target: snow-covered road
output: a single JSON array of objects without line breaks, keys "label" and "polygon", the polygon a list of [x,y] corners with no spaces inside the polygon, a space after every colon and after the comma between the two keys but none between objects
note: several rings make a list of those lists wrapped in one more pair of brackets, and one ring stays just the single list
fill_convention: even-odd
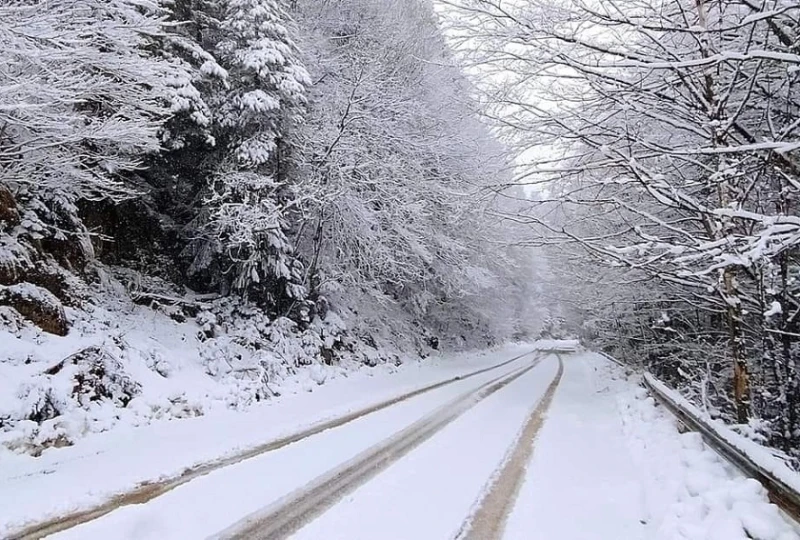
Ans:
[{"label": "snow-covered road", "polygon": [[[627,447],[615,398],[606,379],[595,371],[600,368],[596,359],[576,357],[565,363],[565,374],[535,445],[535,450],[527,471],[517,504],[509,519],[506,538],[518,540],[532,540],[637,539],[647,540],[642,504],[643,488]],[[575,508],[574,514],[565,516],[564,508]]]},{"label": "snow-covered road", "polygon": [[535,402],[541,397],[556,372],[558,363],[553,355],[548,355],[538,367],[473,407],[411,453],[403,457],[370,482],[362,486],[318,519],[310,523],[296,535],[297,540],[310,540],[319,538],[344,539],[370,539],[451,538],[457,533],[494,471],[501,463]]},{"label": "snow-covered road", "polygon": [[[430,373],[418,380],[418,389],[439,381],[447,382],[280,447],[200,474],[141,504],[129,504],[49,537],[61,539],[191,539],[196,538],[409,539],[493,538],[559,540],[739,539],[787,540],[800,538],[752,483],[725,466],[691,434],[680,435],[673,420],[615,365],[592,353],[552,353],[507,348],[444,378]],[[34,493],[49,486],[70,493],[59,481],[75,479],[75,467],[52,464],[52,475],[34,474],[19,477],[11,484],[0,483],[0,500],[19,516],[30,515]],[[414,389],[400,384],[381,398],[398,397]],[[8,485],[19,488],[27,507],[16,506]],[[325,399],[306,397],[321,407]],[[222,431],[226,436],[239,437],[236,432]],[[118,463],[123,477],[126,463]]]}]

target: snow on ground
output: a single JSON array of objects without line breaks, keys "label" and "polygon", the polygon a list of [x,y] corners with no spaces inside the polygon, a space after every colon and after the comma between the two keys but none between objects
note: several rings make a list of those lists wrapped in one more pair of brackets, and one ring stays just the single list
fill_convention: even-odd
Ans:
[{"label": "snow on ground", "polygon": [[800,475],[788,467],[786,462],[775,455],[777,452],[759,444],[752,440],[734,431],[720,420],[711,418],[674,390],[668,387],[650,375],[645,375],[651,384],[657,388],[683,409],[702,421],[722,439],[747,456],[750,460],[782,482],[788,487],[796,492],[800,492]]},{"label": "snow on ground", "polygon": [[750,538],[757,540],[800,540],[796,527],[785,520],[776,506],[769,503],[764,489],[757,481],[744,477],[703,442],[700,435],[693,432],[679,433],[676,421],[666,409],[657,405],[644,389],[620,378],[618,368],[610,366],[603,370],[610,386],[615,387],[624,430],[630,451],[645,483],[644,502],[647,538],[657,540],[743,540]]},{"label": "snow on ground", "polygon": [[554,350],[567,352],[568,351],[576,351],[582,348],[578,340],[572,339],[540,339],[533,343],[534,348],[541,350]]},{"label": "snow on ground", "polygon": [[[800,536],[768,500],[759,483],[741,476],[692,433],[680,434],[674,419],[648,396],[635,377],[627,378],[622,369],[597,354],[563,354],[565,372],[537,439],[517,502],[508,519],[505,538],[532,540],[799,540]],[[488,353],[438,360],[430,364],[406,364],[391,375],[389,366],[362,372],[315,387],[315,392],[287,395],[244,412],[215,412],[207,416],[91,435],[69,448],[46,450],[40,459],[7,454],[0,462],[0,536],[26,521],[85,506],[146,480],[172,476],[191,465],[226,455],[428,384],[504,361],[532,348],[519,346]],[[299,531],[297,538],[399,538],[440,539],[455,535],[510,447],[556,370],[552,356],[529,373],[483,401]],[[456,396],[520,365],[516,364],[449,385],[266,454],[212,472],[141,505],[128,506],[56,536],[63,539],[177,539],[206,537],[227,527],[379,443]]]},{"label": "snow on ground", "polygon": [[533,455],[515,507],[508,519],[505,537],[509,539],[542,540],[579,540],[598,539],[619,540],[650,539],[642,522],[644,516],[642,482],[629,454],[614,395],[616,389],[609,386],[603,361],[596,354],[564,355],[564,375],[534,445]]},{"label": "snow on ground", "polygon": [[[412,452],[402,458],[293,536],[295,540],[329,539],[368,540],[447,539],[456,535],[476,502],[480,500],[488,480],[506,457],[506,452],[556,373],[558,360],[551,355],[533,370],[478,404]],[[550,536],[551,540],[561,536]]]},{"label": "snow on ground", "polygon": [[[127,506],[95,521],[53,536],[59,539],[118,539],[155,540],[204,538],[225,528],[236,521],[309,482],[318,476],[347,461],[362,451],[380,442],[464,392],[498,376],[498,372],[489,372],[427,393],[358,419],[335,429],[326,431],[288,446],[213,472],[175,489],[143,505]],[[518,369],[518,365],[514,364],[501,369],[506,372]]]},{"label": "snow on ground", "polygon": [[[170,477],[195,464],[222,457],[293,432],[327,419],[334,418],[426,385],[498,363],[530,350],[531,346],[514,345],[496,351],[435,358],[396,367],[385,364],[360,370],[320,385],[298,385],[298,393],[285,395],[254,406],[246,411],[213,410],[203,417],[169,421],[164,420],[145,426],[120,426],[109,432],[89,434],[70,447],[48,449],[38,458],[5,452],[0,460],[0,537],[27,522],[91,506],[144,481]],[[457,384],[476,384],[480,376]],[[424,398],[436,400],[445,391]],[[282,472],[293,471],[297,464]],[[497,376],[496,371],[485,376]],[[319,453],[327,454],[327,448]]]},{"label": "snow on ground", "polygon": [[427,333],[408,329],[408,320],[391,318],[372,325],[345,309],[341,314],[330,310],[323,319],[315,317],[304,330],[286,318],[270,319],[261,310],[226,299],[194,303],[194,294],[182,298],[195,306],[185,313],[173,305],[141,306],[130,300],[119,282],[109,277],[107,287],[101,287],[81,309],[66,308],[72,327],[66,336],[51,335],[29,324],[17,327],[4,321],[0,305],[0,454],[7,449],[22,453],[36,454],[49,447],[70,445],[91,434],[146,424],[166,418],[189,418],[227,409],[242,410],[276,395],[305,391],[368,366],[414,362],[432,352],[424,344]]}]

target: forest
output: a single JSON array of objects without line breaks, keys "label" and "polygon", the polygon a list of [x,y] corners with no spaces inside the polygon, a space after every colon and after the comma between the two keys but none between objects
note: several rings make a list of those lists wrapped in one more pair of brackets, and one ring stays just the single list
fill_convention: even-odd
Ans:
[{"label": "forest", "polygon": [[514,183],[535,186],[537,202],[515,219],[532,227],[524,241],[547,252],[551,275],[546,289],[579,326],[584,339],[629,364],[650,371],[681,390],[711,416],[738,425],[743,432],[799,458],[800,441],[800,217],[800,6],[794,0],[643,0],[502,2],[498,0],[445,1],[456,11],[451,22],[471,65],[489,77],[484,85],[490,112],[524,159]]},{"label": "forest", "polygon": [[[476,91],[457,65],[430,3],[389,0],[17,0],[0,4],[0,317],[3,356],[0,360],[0,428],[14,441],[36,440],[35,447],[72,439],[75,429],[61,421],[73,414],[90,430],[107,428],[94,411],[101,403],[122,409],[145,400],[144,417],[201,414],[209,397],[180,372],[199,371],[228,406],[240,406],[275,395],[277,382],[310,366],[318,384],[327,377],[318,366],[396,362],[442,350],[483,347],[532,334],[537,323],[530,306],[532,257],[509,241],[517,225],[504,217],[517,203],[496,186],[512,178],[510,156],[480,117]],[[156,398],[150,393],[165,385],[172,389]]]},{"label": "forest", "polygon": [[[5,439],[47,445],[73,436],[74,428],[59,422],[68,415],[92,416],[91,430],[109,426],[94,411],[101,402],[149,416],[201,414],[205,401],[178,372],[198,369],[227,405],[238,407],[276,395],[275,383],[305,369],[321,385],[320,365],[402,363],[404,355],[490,346],[509,341],[578,333],[584,344],[656,374],[715,417],[797,459],[800,443],[800,6],[792,0],[100,0],[12,0],[0,4],[0,339],[9,345],[0,365],[0,422]],[[134,333],[149,312],[158,313],[160,328],[191,345],[147,345]],[[176,381],[142,408],[126,406],[164,383]],[[175,347],[194,352],[174,361]]]}]

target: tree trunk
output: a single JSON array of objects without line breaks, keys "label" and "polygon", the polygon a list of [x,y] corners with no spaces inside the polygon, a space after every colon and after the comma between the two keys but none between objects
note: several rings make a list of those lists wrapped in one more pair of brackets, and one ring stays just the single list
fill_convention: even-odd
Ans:
[{"label": "tree trunk", "polygon": [[723,275],[723,282],[727,306],[727,321],[729,333],[729,348],[733,365],[733,372],[734,400],[738,423],[747,423],[750,415],[750,394],[747,364],[742,345],[741,316],[741,305],[736,284],[736,270],[732,267],[727,267]]}]

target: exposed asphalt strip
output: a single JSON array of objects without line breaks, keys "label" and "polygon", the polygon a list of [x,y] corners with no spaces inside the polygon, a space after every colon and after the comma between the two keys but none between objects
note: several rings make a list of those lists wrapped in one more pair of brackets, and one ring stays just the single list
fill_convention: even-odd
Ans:
[{"label": "exposed asphalt strip", "polygon": [[537,366],[544,355],[539,355],[530,365],[493,379],[481,386],[465,393],[382,442],[366,450],[349,461],[323,475],[306,485],[211,537],[216,540],[228,539],[273,540],[286,538],[323,513],[345,496],[414,449],[482,400],[500,390]]},{"label": "exposed asphalt strip", "polygon": [[29,525],[7,536],[8,540],[37,540],[45,537],[97,519],[127,505],[142,504],[195,479],[208,474],[214,471],[281,448],[330,429],[336,428],[357,419],[442,387],[501,368],[539,351],[533,350],[492,366],[426,386],[345,415],[318,423],[298,432],[273,440],[226,457],[201,463],[186,469],[176,476],[155,482],[144,482],[131,490],[114,496],[91,508],[59,516]]},{"label": "exposed asphalt strip", "polygon": [[533,452],[536,437],[545,419],[544,415],[551,403],[555,392],[563,374],[563,360],[558,353],[559,368],[555,377],[529,417],[518,438],[500,468],[493,474],[485,493],[469,520],[464,524],[456,537],[457,540],[501,540],[509,513],[513,508],[525,476],[525,471]]}]

